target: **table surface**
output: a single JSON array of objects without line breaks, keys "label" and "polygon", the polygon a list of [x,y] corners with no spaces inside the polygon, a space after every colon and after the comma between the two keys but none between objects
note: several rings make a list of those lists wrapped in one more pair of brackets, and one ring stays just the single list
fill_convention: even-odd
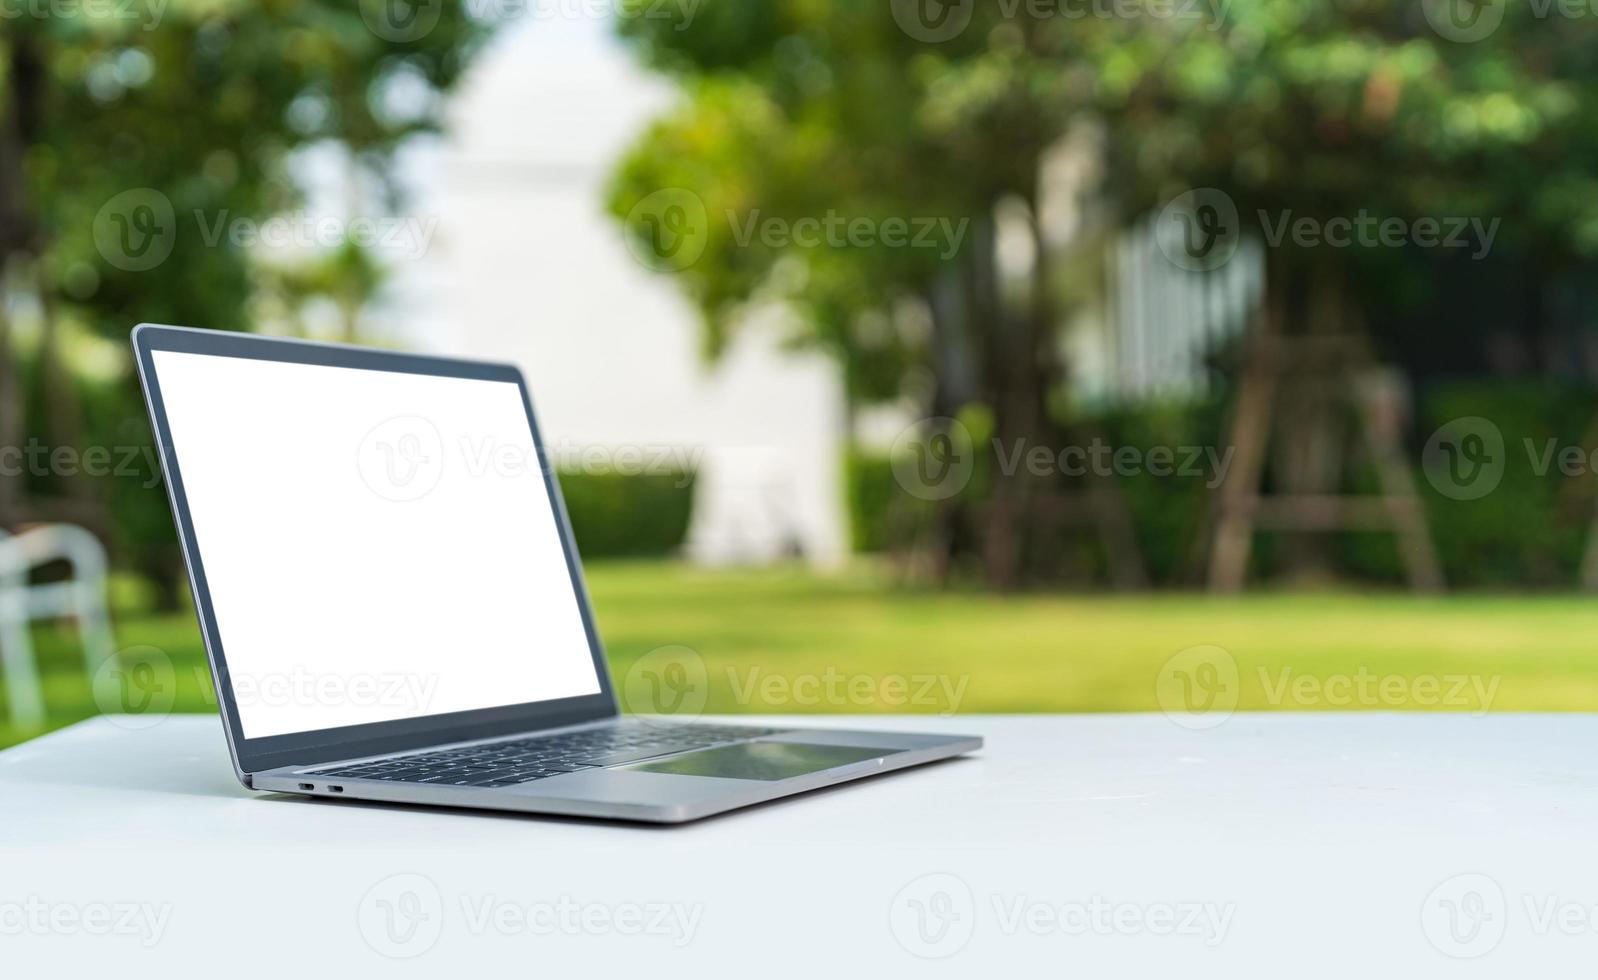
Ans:
[{"label": "table surface", "polygon": [[1215,730],[1189,731],[1160,715],[796,717],[798,725],[980,733],[988,740],[981,753],[674,828],[342,802],[250,793],[233,780],[217,718],[175,715],[149,728],[132,719],[96,718],[0,754],[0,961],[12,976],[78,973],[99,966],[120,976],[275,975],[303,963],[324,976],[349,967],[436,978],[440,966],[613,977],[635,967],[656,976],[893,976],[904,970],[963,977],[994,969],[1142,976],[1157,968],[1188,976],[1505,975],[1571,975],[1598,954],[1598,761],[1598,715],[1238,714]]}]

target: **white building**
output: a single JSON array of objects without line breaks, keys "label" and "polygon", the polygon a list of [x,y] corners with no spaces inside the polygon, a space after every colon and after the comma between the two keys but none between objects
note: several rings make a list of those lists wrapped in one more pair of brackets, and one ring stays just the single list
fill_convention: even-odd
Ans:
[{"label": "white building", "polygon": [[427,348],[519,363],[529,380],[546,439],[559,458],[592,447],[695,454],[700,462],[689,554],[708,563],[767,561],[797,552],[820,565],[840,561],[848,546],[842,494],[843,410],[836,372],[822,357],[777,351],[771,331],[751,329],[713,366],[701,360],[698,316],[668,275],[641,267],[625,245],[620,224],[602,208],[606,180],[626,148],[676,96],[668,83],[637,66],[603,19],[532,17],[507,26],[452,95],[446,146],[407,165],[408,181],[420,190],[413,211],[440,217],[428,262],[398,265],[393,299],[381,315]]}]

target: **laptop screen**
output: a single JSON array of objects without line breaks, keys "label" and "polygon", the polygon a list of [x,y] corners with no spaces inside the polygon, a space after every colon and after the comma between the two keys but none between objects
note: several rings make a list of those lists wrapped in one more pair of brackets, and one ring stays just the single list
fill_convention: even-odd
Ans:
[{"label": "laptop screen", "polygon": [[520,389],[512,383],[156,350],[154,365],[227,663],[243,735],[250,739],[601,693],[601,689]]}]

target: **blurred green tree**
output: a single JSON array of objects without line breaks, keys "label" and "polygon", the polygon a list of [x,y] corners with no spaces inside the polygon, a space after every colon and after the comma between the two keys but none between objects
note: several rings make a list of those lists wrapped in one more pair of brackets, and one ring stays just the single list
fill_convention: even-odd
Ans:
[{"label": "blurred green tree", "polygon": [[[9,11],[0,38],[0,445],[85,446],[73,356],[113,343],[122,349],[128,329],[140,320],[246,330],[251,281],[249,248],[217,229],[239,219],[259,221],[297,205],[301,193],[287,169],[295,150],[314,145],[334,146],[392,193],[391,162],[395,150],[413,135],[437,128],[442,94],[457,80],[488,28],[458,5],[422,0],[134,0],[125,4],[35,4]],[[114,480],[97,489],[90,481],[14,470],[0,474],[0,527],[38,519],[74,519],[96,527],[173,596],[176,562],[159,492],[138,480]],[[124,356],[111,372],[118,408],[101,408],[105,437],[146,439],[130,364]],[[355,282],[318,283],[349,304],[348,289],[373,289],[377,278],[368,261],[339,249],[316,272],[321,280],[355,270]],[[18,336],[18,323],[37,324],[34,336]]]},{"label": "blurred green tree", "polygon": [[[695,194],[707,216],[704,249],[693,261],[666,264],[704,313],[708,352],[716,353],[751,305],[779,299],[799,315],[799,338],[837,356],[851,397],[866,402],[910,395],[937,417],[978,405],[1000,445],[1053,444],[1062,420],[1059,267],[1065,256],[1039,216],[1046,169],[1056,148],[1089,132],[1101,148],[1103,186],[1082,188],[1119,224],[1204,188],[1218,192],[1238,213],[1232,232],[1262,237],[1268,246],[1268,302],[1283,330],[1359,333],[1376,279],[1365,272],[1398,267],[1381,241],[1338,248],[1291,233],[1306,218],[1323,232],[1332,220],[1473,218],[1496,223],[1490,248],[1528,252],[1546,267],[1569,266],[1598,248],[1596,18],[1567,15],[1565,8],[1454,0],[1130,0],[1116,4],[775,0],[755,11],[730,0],[706,0],[691,23],[656,15],[646,0],[633,0],[621,27],[647,64],[681,81],[684,102],[648,130],[618,169],[610,206],[637,233],[651,217],[650,195],[669,187]],[[915,248],[820,248],[740,242],[736,230],[751,213],[794,220],[831,211],[868,217],[934,215],[970,217],[971,231],[954,257]],[[967,542],[982,552],[985,577],[1001,587],[1028,577],[1028,537],[1050,494],[1023,470],[993,474]],[[1008,282],[995,251],[1002,214],[1020,215],[1035,246],[1027,282]],[[924,329],[906,304],[926,312]]]},{"label": "blurred green tree", "polygon": [[[1051,80],[1059,66],[1029,55],[1027,31],[999,32],[996,9],[939,55],[901,28],[886,4],[778,2],[753,13],[731,3],[705,3],[687,28],[639,0],[620,21],[648,63],[680,79],[689,98],[646,133],[617,172],[610,206],[636,233],[663,220],[651,210],[661,191],[689,191],[706,220],[704,243],[688,260],[665,263],[704,313],[707,353],[718,354],[750,306],[776,300],[800,314],[795,342],[825,349],[840,365],[851,407],[913,396],[938,420],[981,406],[979,426],[1005,445],[1060,445],[1048,401],[1061,376],[1055,304],[1046,262],[1034,262],[1021,283],[1002,282],[994,260],[999,237],[994,208],[1003,200],[1016,202],[1035,252],[1044,254],[1038,222],[1040,161],[1070,127],[1079,96]],[[1027,511],[1049,493],[1023,470],[995,482],[979,513],[959,500],[939,507],[935,549],[961,551],[957,539],[979,540],[985,578],[1002,587],[1021,581]],[[875,233],[859,241],[840,231],[819,248],[798,240],[802,221],[865,222]],[[753,233],[772,220],[795,233],[775,238]],[[909,222],[909,235],[892,235],[894,222]],[[935,559],[940,576],[951,554]]]}]

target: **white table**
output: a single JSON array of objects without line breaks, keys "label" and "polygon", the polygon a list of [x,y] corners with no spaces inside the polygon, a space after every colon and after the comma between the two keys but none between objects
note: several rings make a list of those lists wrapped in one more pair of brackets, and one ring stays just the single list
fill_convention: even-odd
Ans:
[{"label": "white table", "polygon": [[982,754],[672,829],[252,795],[232,779],[217,718],[175,716],[144,730],[101,717],[0,754],[0,970],[9,976],[367,976],[456,977],[701,977],[1088,976],[1560,976],[1587,973],[1598,952],[1598,717],[1572,715],[1239,714],[1212,731],[1188,731],[1159,715],[847,718],[848,726],[979,732],[989,740]]}]

